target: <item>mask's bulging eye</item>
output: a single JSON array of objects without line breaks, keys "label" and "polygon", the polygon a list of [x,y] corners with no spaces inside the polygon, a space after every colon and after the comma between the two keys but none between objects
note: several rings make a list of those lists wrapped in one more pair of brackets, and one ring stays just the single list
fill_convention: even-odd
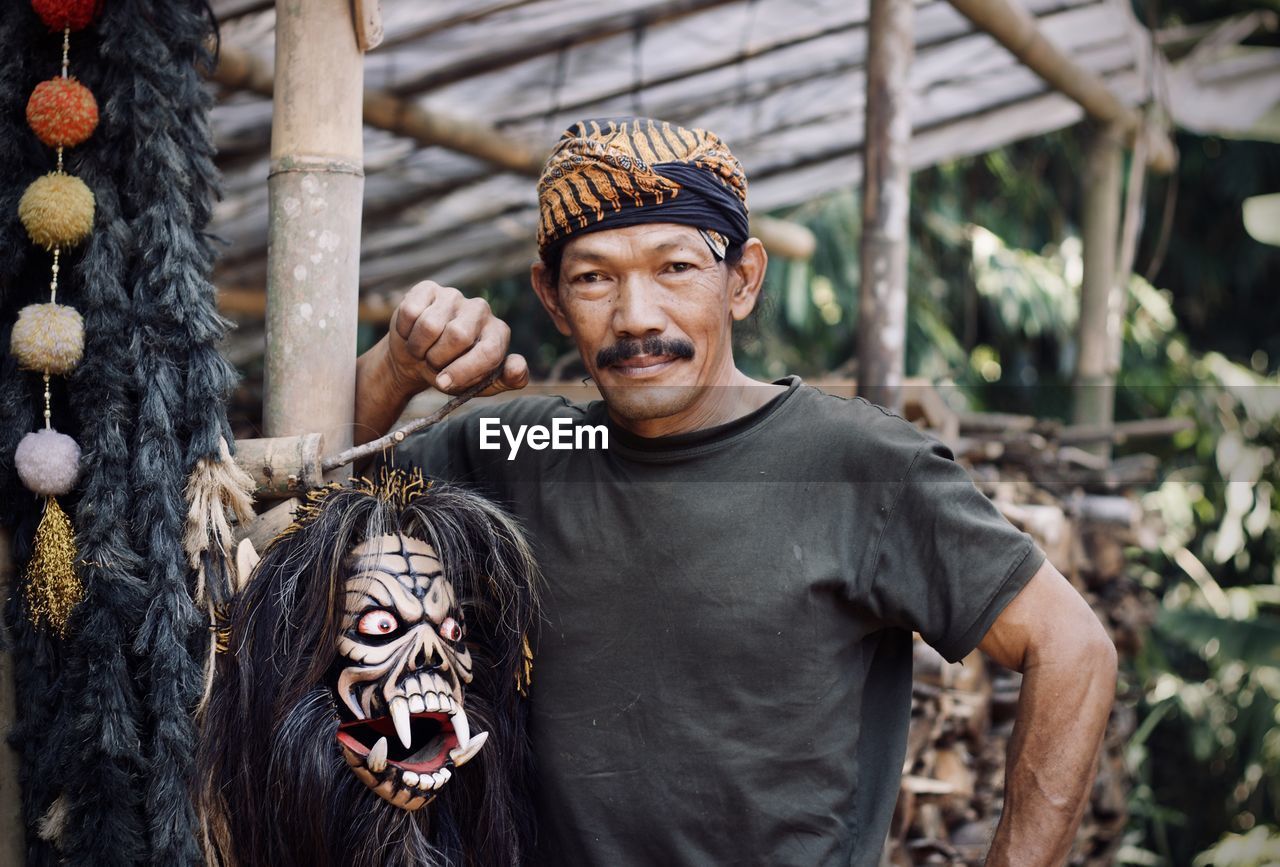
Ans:
[{"label": "mask's bulging eye", "polygon": [[356,625],[356,630],[359,634],[367,636],[386,636],[396,631],[400,624],[391,612],[380,609],[367,612],[361,616]]},{"label": "mask's bulging eye", "polygon": [[457,642],[461,640],[463,633],[462,625],[452,617],[447,617],[441,624],[439,628],[439,634],[445,639],[451,642]]}]

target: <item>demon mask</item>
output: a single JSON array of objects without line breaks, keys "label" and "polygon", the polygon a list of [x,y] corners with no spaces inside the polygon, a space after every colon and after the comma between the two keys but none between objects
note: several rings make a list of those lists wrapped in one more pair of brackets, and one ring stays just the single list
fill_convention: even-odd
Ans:
[{"label": "demon mask", "polygon": [[202,721],[200,797],[210,861],[227,865],[396,865],[456,863],[517,863],[527,850],[529,821],[523,690],[530,672],[526,636],[535,619],[533,559],[517,527],[501,510],[477,495],[394,471],[375,484],[366,481],[314,491],[299,511],[296,522],[269,546],[258,563],[241,557],[241,569],[253,572],[226,615],[212,693]]},{"label": "demon mask", "polygon": [[341,658],[335,688],[347,721],[340,724],[337,737],[347,761],[362,781],[391,804],[411,811],[425,805],[451,777],[453,768],[462,766],[478,752],[488,738],[488,732],[472,732],[465,710],[465,685],[472,681],[472,658],[466,644],[463,614],[452,585],[431,545],[411,537],[386,535],[361,543],[350,553],[345,591],[345,611],[336,650]]}]

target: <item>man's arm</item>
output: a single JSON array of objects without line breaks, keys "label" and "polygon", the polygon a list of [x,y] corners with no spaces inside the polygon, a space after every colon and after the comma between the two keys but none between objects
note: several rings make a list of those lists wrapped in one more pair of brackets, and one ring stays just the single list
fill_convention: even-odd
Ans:
[{"label": "man's arm", "polygon": [[1062,865],[1068,857],[1076,830],[1089,800],[1099,752],[1114,697],[1116,678],[1116,652],[1113,644],[1087,603],[1047,560],[1017,596],[1005,607],[979,646],[998,663],[1021,672],[1023,679],[1013,735],[1008,748],[1004,809],[987,861],[988,867]]},{"label": "man's arm", "polygon": [[451,395],[464,391],[502,363],[503,375],[485,394],[524,387],[528,380],[528,365],[521,355],[506,355],[511,329],[493,314],[484,299],[468,299],[456,289],[427,281],[414,285],[392,315],[388,335],[357,359],[354,444],[365,443],[387,432],[403,412],[411,397],[431,386]]}]

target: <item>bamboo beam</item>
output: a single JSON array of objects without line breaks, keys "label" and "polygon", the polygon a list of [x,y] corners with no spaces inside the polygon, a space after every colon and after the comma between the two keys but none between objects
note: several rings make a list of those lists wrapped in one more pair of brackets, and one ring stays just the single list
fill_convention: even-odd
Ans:
[{"label": "bamboo beam", "polygon": [[[526,144],[483,123],[425,108],[413,101],[390,93],[371,89],[364,92],[362,99],[363,119],[369,126],[411,139],[423,145],[438,146],[474,157],[511,172],[533,178],[541,174],[546,155],[531,148]],[[274,76],[271,66],[248,51],[224,44],[211,79],[227,87],[273,96]],[[752,233],[762,241],[771,254],[789,259],[808,260],[816,247],[816,239],[808,229],[798,224],[769,217],[757,217],[752,220]]]},{"label": "bamboo beam", "polygon": [[395,92],[406,96],[426,92],[460,80],[511,67],[532,58],[646,27],[652,27],[660,22],[684,17],[708,8],[729,4],[736,0],[667,0],[659,4],[651,4],[647,0],[624,2],[613,0],[607,3],[582,4],[568,13],[555,16],[542,15],[532,30],[490,28],[494,39],[476,43],[473,51],[443,67],[430,69],[396,84]]},{"label": "bamboo beam", "polygon": [[351,444],[354,406],[359,256],[363,189],[363,59],[354,33],[349,0],[278,0],[276,7],[276,68],[268,190],[269,210],[264,426],[268,437],[319,431],[329,449],[337,451]]},{"label": "bamboo beam", "polygon": [[1148,137],[1148,161],[1153,170],[1162,173],[1171,172],[1177,163],[1176,147],[1164,131],[1147,124],[1141,112],[1123,103],[1107,86],[1102,78],[1078,65],[1043,36],[1034,17],[1021,5],[1013,0],[951,0],[952,5],[975,25],[988,33],[1050,85],[1079,104],[1090,116],[1101,123],[1114,126],[1130,146],[1137,135],[1144,134]]},{"label": "bamboo beam", "polygon": [[910,150],[909,71],[914,52],[912,0],[871,0],[868,36],[860,276],[857,330],[858,394],[893,411],[901,411],[905,356]]}]

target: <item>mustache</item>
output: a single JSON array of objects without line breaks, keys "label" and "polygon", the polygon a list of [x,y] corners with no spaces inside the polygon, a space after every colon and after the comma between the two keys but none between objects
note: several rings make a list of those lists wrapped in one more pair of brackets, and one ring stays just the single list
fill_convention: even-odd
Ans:
[{"label": "mustache", "polygon": [[641,339],[633,339],[623,340],[599,351],[596,357],[597,366],[603,368],[641,355],[670,356],[679,359],[690,359],[694,357],[694,346],[689,340],[652,335]]}]

